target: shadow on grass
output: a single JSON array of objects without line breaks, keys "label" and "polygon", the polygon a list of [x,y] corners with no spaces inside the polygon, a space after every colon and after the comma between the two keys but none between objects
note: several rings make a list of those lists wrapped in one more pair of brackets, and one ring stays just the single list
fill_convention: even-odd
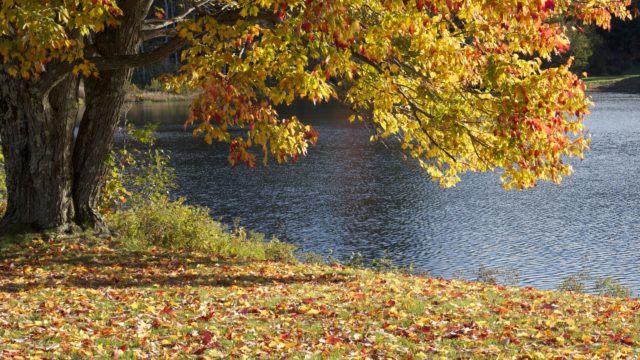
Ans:
[{"label": "shadow on grass", "polygon": [[116,289],[154,287],[200,287],[204,286],[223,287],[233,286],[246,287],[300,283],[311,283],[316,284],[345,282],[349,276],[338,271],[329,273],[314,273],[277,271],[273,275],[273,269],[278,268],[279,264],[228,260],[219,260],[210,257],[176,253],[164,253],[154,254],[139,252],[75,252],[67,253],[62,252],[55,254],[36,252],[18,257],[11,254],[3,254],[0,258],[0,292],[13,293],[38,289],[74,288],[95,289],[112,288]]}]

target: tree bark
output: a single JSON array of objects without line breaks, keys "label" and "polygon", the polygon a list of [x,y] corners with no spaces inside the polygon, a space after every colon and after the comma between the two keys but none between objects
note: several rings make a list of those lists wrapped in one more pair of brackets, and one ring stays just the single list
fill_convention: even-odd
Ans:
[{"label": "tree bark", "polygon": [[100,233],[109,232],[97,208],[98,203],[107,170],[106,161],[112,146],[113,139],[121,114],[126,94],[126,88],[130,81],[131,71],[124,71],[113,71],[101,73],[100,79],[90,79],[85,81],[86,107],[84,115],[80,125],[74,152],[74,183],[73,194],[77,223],[84,228],[93,228]]},{"label": "tree bark", "polygon": [[[107,169],[105,163],[112,146],[114,134],[121,116],[126,94],[131,82],[132,69],[101,71],[100,78],[85,79],[86,107],[80,126],[73,157],[74,181],[73,196],[76,213],[76,222],[85,228],[92,227],[100,232],[109,232],[97,208],[101,190]],[[95,45],[101,55],[106,56],[128,55],[137,54],[141,40],[141,27],[149,5],[143,2],[123,1],[120,7],[125,13],[118,28],[106,30],[97,37]]]},{"label": "tree bark", "polygon": [[70,75],[65,76],[53,89],[46,93],[40,92],[34,82],[12,77],[0,68],[0,137],[5,158],[7,190],[7,211],[0,225],[1,232],[18,232],[48,229],[58,231],[67,231],[72,227],[74,216],[74,208],[72,198],[72,159],[73,127],[78,111],[77,98],[75,94],[77,79]]}]

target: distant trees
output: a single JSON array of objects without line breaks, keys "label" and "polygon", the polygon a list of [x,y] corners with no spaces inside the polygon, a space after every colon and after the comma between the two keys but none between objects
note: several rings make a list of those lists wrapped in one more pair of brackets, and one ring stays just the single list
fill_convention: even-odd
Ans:
[{"label": "distant trees", "polygon": [[566,28],[566,34],[570,42],[570,47],[567,52],[555,54],[554,55],[549,63],[550,66],[559,66],[567,62],[569,58],[573,58],[570,68],[571,71],[581,76],[581,74],[589,69],[590,61],[593,54],[594,38],[593,28],[589,26],[584,27],[580,24],[571,19],[563,19],[563,23]]},{"label": "distant trees", "polygon": [[[640,16],[633,19],[624,21],[617,19],[612,19],[610,28],[606,29],[581,24],[568,17],[564,19],[567,25],[567,34],[571,42],[571,49],[566,53],[554,59],[554,64],[557,65],[572,55],[574,59],[571,69],[578,74],[587,71],[589,76],[608,75],[616,75],[630,73],[640,74]],[[638,10],[640,6],[640,1],[635,0],[630,8]]]},{"label": "distant trees", "polygon": [[614,75],[626,73],[640,73],[640,18],[636,18],[630,21],[620,21],[616,19],[613,20],[611,30],[594,29],[589,34],[592,43],[593,53],[590,59],[588,70],[591,75]]},{"label": "distant trees", "polygon": [[593,54],[593,49],[594,43],[592,31],[590,29],[582,30],[574,27],[573,29],[569,29],[567,34],[571,42],[571,48],[570,52],[574,59],[571,66],[571,70],[579,74],[589,70],[590,60]]}]

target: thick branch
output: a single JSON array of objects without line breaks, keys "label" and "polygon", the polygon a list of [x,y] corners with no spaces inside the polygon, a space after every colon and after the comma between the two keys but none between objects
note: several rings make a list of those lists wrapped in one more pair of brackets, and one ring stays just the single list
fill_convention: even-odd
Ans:
[{"label": "thick branch", "polygon": [[177,35],[178,33],[176,29],[172,28],[164,28],[162,29],[152,30],[148,31],[144,31],[142,34],[142,40],[145,41],[153,40],[154,39],[164,37],[173,37]]},{"label": "thick branch", "polygon": [[91,58],[88,60],[96,65],[99,70],[115,70],[125,68],[139,67],[155,63],[161,61],[187,44],[187,40],[179,36],[175,36],[166,43],[147,53],[132,55],[122,55],[114,57],[103,57]]},{"label": "thick branch", "polygon": [[[170,41],[155,49],[147,53],[132,55],[122,55],[114,57],[93,57],[86,59],[96,65],[97,69],[102,71],[107,70],[115,70],[127,68],[139,67],[152,64],[161,61],[178,50],[186,44],[187,40],[175,35]],[[49,67],[39,82],[38,87],[41,92],[45,93],[57,84],[60,80],[64,78],[64,75],[72,71],[75,66],[82,63],[82,60],[78,60],[72,63],[60,63]]]},{"label": "thick branch", "polygon": [[[114,70],[146,66],[161,61],[188,44],[188,40],[183,38],[178,35],[174,35],[168,42],[149,52],[135,55],[101,56],[88,57],[87,60],[96,65],[99,70]],[[54,66],[49,66],[39,83],[39,89],[44,93],[53,87],[67,73],[72,71],[75,66],[83,62],[83,60],[78,60],[72,63],[61,63]],[[262,12],[253,17],[242,17],[238,9],[218,12],[215,16],[220,24],[232,24],[241,19],[258,22],[262,21],[274,24],[281,21],[275,14],[267,12]]]}]

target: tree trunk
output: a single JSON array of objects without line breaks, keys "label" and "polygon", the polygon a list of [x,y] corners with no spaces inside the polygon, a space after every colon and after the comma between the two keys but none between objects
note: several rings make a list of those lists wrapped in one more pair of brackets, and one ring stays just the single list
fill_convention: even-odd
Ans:
[{"label": "tree trunk", "polygon": [[[122,110],[126,95],[131,83],[132,69],[102,71],[99,78],[85,79],[86,107],[80,126],[74,152],[74,189],[73,193],[77,223],[84,227],[92,227],[101,232],[108,231],[100,214],[97,210],[97,205],[107,169],[105,162],[110,152],[115,131],[122,114]],[[97,49],[103,56],[128,55],[137,53],[140,45],[140,27],[151,3],[123,1],[118,4],[125,14],[118,28],[106,30],[97,37],[95,43]]]},{"label": "tree trunk", "polygon": [[100,232],[107,232],[108,230],[97,208],[101,190],[107,170],[106,161],[112,146],[113,139],[121,114],[126,94],[126,86],[130,83],[131,71],[127,70],[123,71],[102,72],[100,79],[90,79],[85,81],[86,103],[86,109],[79,130],[74,152],[74,184],[73,193],[77,223],[83,227],[91,227]]},{"label": "tree trunk", "polygon": [[30,229],[37,230],[50,229],[58,231],[68,231],[72,225],[74,217],[74,208],[72,198],[72,160],[73,126],[78,110],[76,93],[77,79],[69,74],[48,93],[39,92],[34,82],[11,77],[0,68],[0,137],[5,158],[7,191],[7,211],[0,225],[1,232],[22,232]]}]

